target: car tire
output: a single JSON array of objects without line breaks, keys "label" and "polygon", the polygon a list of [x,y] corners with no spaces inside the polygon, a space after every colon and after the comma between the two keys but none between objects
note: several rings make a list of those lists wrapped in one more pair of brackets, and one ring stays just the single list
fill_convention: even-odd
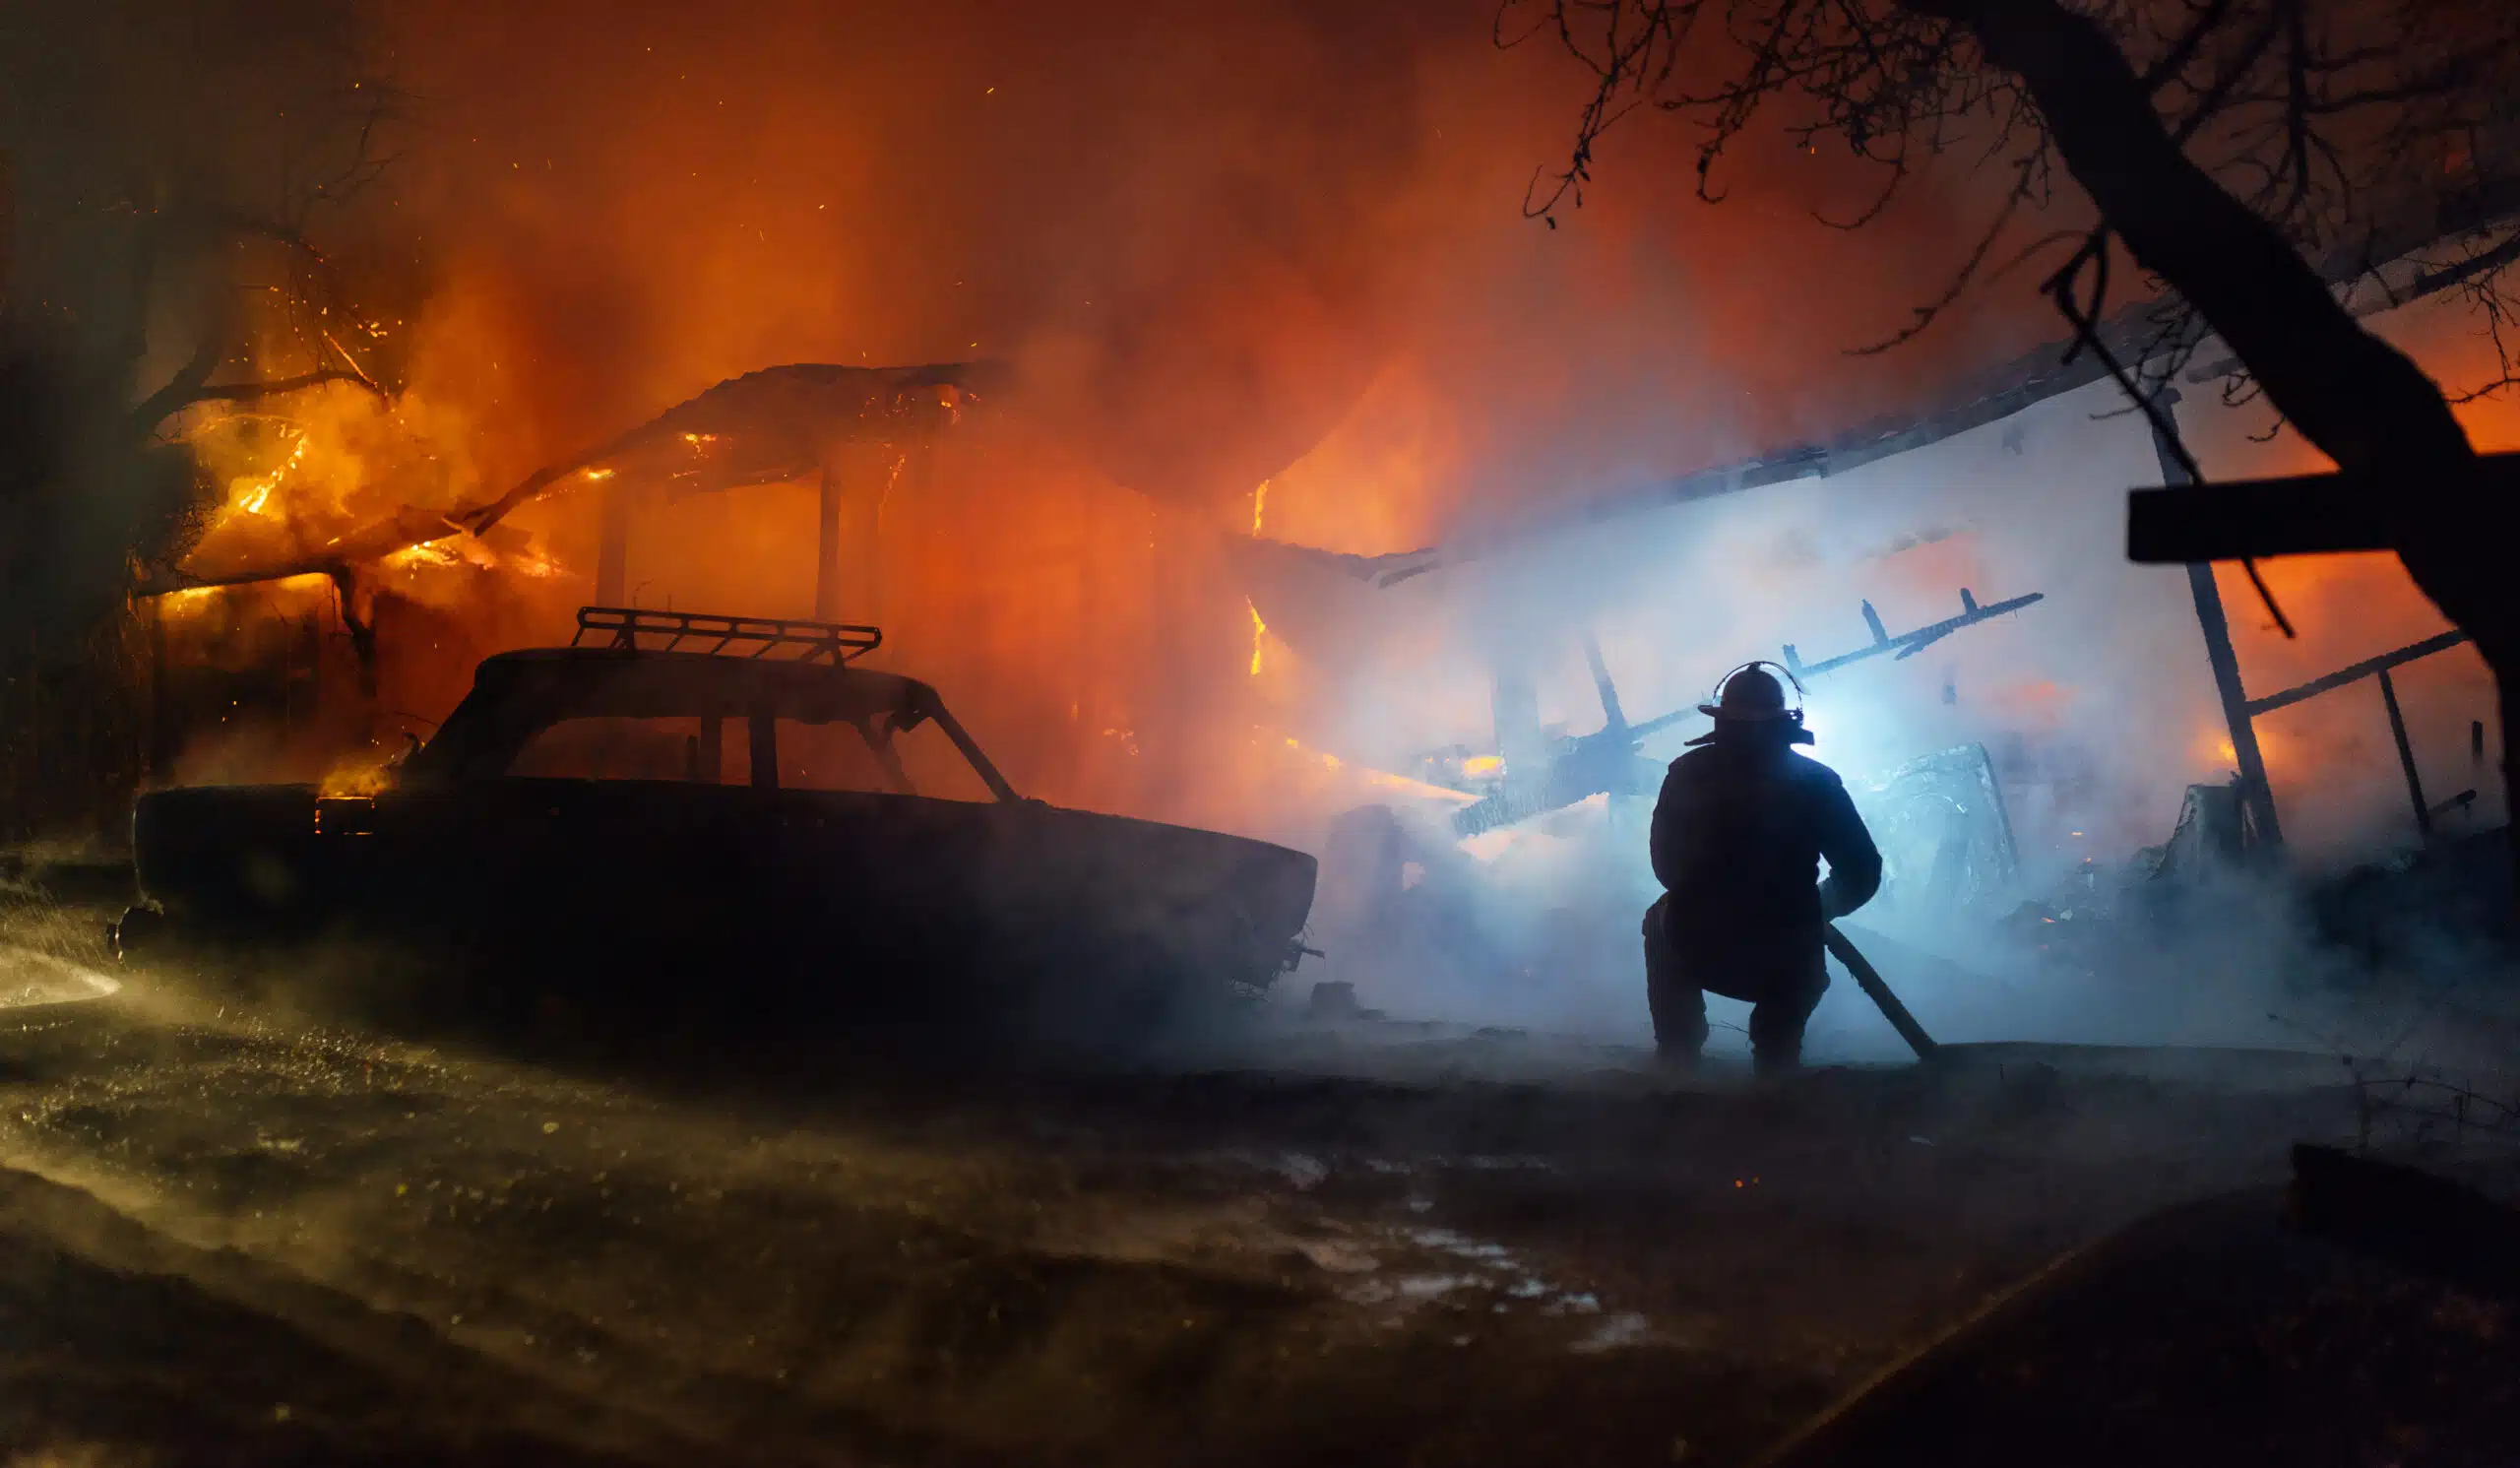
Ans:
[{"label": "car tire", "polygon": [[152,905],[137,904],[128,908],[109,928],[110,942],[117,960],[127,963],[162,952],[167,945],[172,925],[163,911]]}]

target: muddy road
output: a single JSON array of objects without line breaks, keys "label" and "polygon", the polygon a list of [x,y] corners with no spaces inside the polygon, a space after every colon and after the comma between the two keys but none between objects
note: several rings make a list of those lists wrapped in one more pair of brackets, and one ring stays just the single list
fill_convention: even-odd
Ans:
[{"label": "muddy road", "polygon": [[[1989,1058],[1936,1075],[1902,1067],[1825,1069],[1767,1088],[1721,1066],[1675,1081],[1637,1052],[1418,1026],[1291,1027],[1176,1069],[1092,1076],[902,1079],[839,1073],[737,1088],[665,1084],[412,1044],[199,994],[172,975],[134,973],[111,998],[0,1012],[0,1451],[29,1462],[1557,1463],[1737,1463],[2067,1247],[2163,1203],[2279,1180],[2290,1141],[2351,1131],[2347,1094],[2313,1063],[2230,1079]],[[100,966],[92,911],[19,908],[8,917],[13,951]]]}]

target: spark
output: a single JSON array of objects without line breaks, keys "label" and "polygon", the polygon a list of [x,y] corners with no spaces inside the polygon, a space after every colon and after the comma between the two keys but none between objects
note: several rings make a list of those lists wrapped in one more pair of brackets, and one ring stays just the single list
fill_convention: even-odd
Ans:
[{"label": "spark", "polygon": [[1255,606],[1246,599],[1246,606],[1249,610],[1253,629],[1252,648],[1249,666],[1249,675],[1257,677],[1263,669],[1267,632],[1267,627]]},{"label": "spark", "polygon": [[608,479],[614,477],[616,470],[609,468],[590,468],[584,472],[584,478],[590,480],[598,481]]},{"label": "spark", "polygon": [[372,390],[381,391],[378,386],[351,355],[329,332],[319,330],[318,334],[325,343],[333,349],[349,370],[364,385]]},{"label": "spark", "polygon": [[408,546],[382,558],[383,564],[399,569],[408,569],[425,565],[453,565],[463,559],[460,553],[443,542],[432,542]]}]

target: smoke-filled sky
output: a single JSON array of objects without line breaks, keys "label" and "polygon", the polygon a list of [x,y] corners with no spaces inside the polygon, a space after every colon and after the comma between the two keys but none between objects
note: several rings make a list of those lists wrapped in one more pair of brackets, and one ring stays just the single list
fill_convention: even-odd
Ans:
[{"label": "smoke-filled sky", "polygon": [[386,19],[413,119],[381,202],[416,238],[430,295],[418,325],[418,382],[483,395],[485,476],[510,479],[724,377],[775,361],[908,362],[996,353],[1026,364],[1032,392],[1116,479],[1161,497],[1237,496],[1303,454],[1376,384],[1408,421],[1424,502],[1345,525],[1317,510],[1314,541],[1389,550],[1468,505],[1520,502],[1635,471],[1664,472],[1827,426],[1915,393],[1939,367],[2047,324],[2000,297],[1894,360],[1846,357],[1932,292],[1961,203],[1926,189],[1859,236],[1819,227],[1807,211],[1853,201],[1863,178],[1778,145],[1738,160],[1720,210],[1692,202],[1686,134],[1651,120],[1614,137],[1602,160],[1606,180],[1553,231],[1521,217],[1525,183],[1562,160],[1586,78],[1546,42],[1499,52],[1484,0],[1382,7],[1299,0],[1050,6],[963,0],[917,7],[769,2],[732,11],[673,4],[432,5],[397,8]]}]

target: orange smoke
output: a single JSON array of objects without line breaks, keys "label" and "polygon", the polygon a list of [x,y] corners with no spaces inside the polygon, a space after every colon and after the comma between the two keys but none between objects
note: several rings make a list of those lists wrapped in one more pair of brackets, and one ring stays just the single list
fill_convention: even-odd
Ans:
[{"label": "orange smoke", "polygon": [[[440,718],[487,652],[564,637],[598,561],[598,479],[562,485],[480,540],[455,535],[414,550],[367,544],[380,532],[432,526],[724,379],[778,362],[879,364],[1009,356],[1022,372],[1005,431],[916,451],[870,439],[841,455],[850,496],[843,614],[882,620],[892,663],[937,680],[1027,792],[1074,802],[1253,828],[1286,822],[1250,734],[1312,695],[1312,673],[1265,628],[1219,555],[1221,530],[1374,553],[1430,542],[1462,508],[1541,499],[1599,477],[1665,469],[1759,431],[1726,388],[1753,361],[1843,368],[1849,327],[1789,305],[1760,332],[1702,331],[1706,291],[1681,287],[1692,249],[1737,292],[1794,301],[1817,234],[1793,251],[1714,243],[1716,230],[1766,227],[1741,213],[1676,217],[1630,201],[1541,231],[1515,209],[1528,171],[1566,146],[1574,78],[1541,48],[1496,56],[1480,6],[1368,14],[1256,3],[1050,16],[1026,5],[834,8],[800,1],[748,8],[740,22],[667,7],[591,15],[573,6],[406,7],[392,47],[421,116],[334,253],[402,292],[358,349],[398,390],[389,400],[347,384],[186,425],[227,495],[186,568],[206,578],[342,559],[355,572],[327,648],[373,629],[377,709]],[[635,485],[627,593],[642,604],[776,614],[811,611],[816,489],[809,481],[686,496]],[[1647,154],[1683,155],[1685,139],[1637,135]]]}]

